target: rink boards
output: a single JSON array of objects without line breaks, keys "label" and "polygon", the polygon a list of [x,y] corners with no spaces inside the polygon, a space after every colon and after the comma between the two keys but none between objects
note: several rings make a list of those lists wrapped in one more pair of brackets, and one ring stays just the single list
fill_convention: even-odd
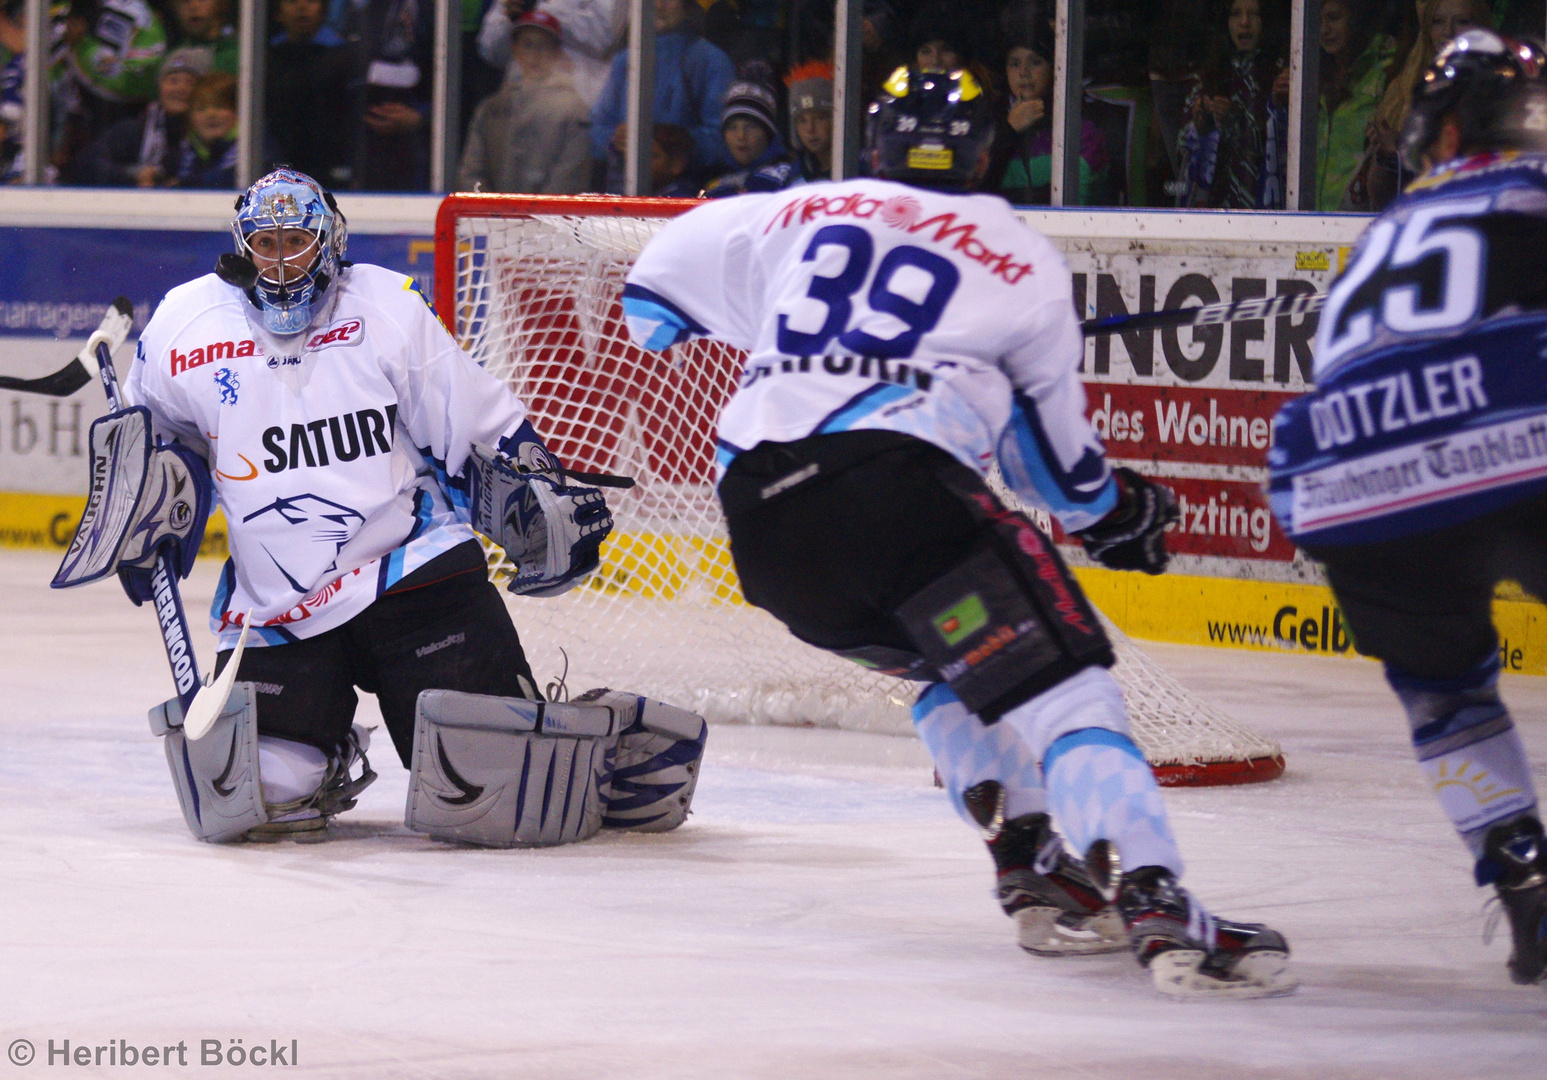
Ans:
[{"label": "rink boards", "polygon": [[[1139,639],[1228,648],[1310,653],[1323,656],[1360,658],[1329,588],[1319,584],[1234,579],[1174,573],[1157,577],[1078,566],[1075,571],[1093,602],[1129,635]],[[742,604],[728,548],[724,539],[618,532],[602,548],[602,565],[589,587],[607,591],[625,591],[659,600],[666,618],[673,598],[689,588],[719,603]],[[82,496],[0,493],[0,547],[45,548],[64,552],[85,502]],[[1547,608],[1506,587],[1494,602],[1494,618],[1501,642],[1500,659],[1505,672],[1547,676]],[[209,521],[200,557],[224,559],[227,554],[225,519],[218,509]]]},{"label": "rink boards", "polygon": [[[1162,480],[1177,492],[1184,516],[1169,538],[1173,573],[1157,579],[1102,571],[1059,536],[1092,596],[1120,627],[1135,637],[1180,643],[1349,657],[1358,655],[1318,568],[1299,554],[1270,516],[1262,488],[1271,418],[1282,404],[1308,387],[1315,315],[1090,339],[1083,364],[1090,418],[1115,461]],[[0,371],[32,377],[60,367],[115,294],[129,294],[141,327],[165,289],[204,270],[227,245],[228,195],[114,192],[110,203],[98,192],[0,190]],[[1053,239],[1070,262],[1076,304],[1087,318],[1286,293],[1325,291],[1368,220],[1359,216],[1027,210],[1022,217]],[[106,407],[94,383],[67,400],[0,392],[0,546],[64,549],[83,503],[86,429]],[[623,523],[607,546],[603,588],[628,580],[660,597],[697,579],[721,602],[740,603],[724,544],[711,538],[649,534]],[[351,228],[351,255],[414,275],[431,291],[433,197],[344,197]],[[1547,610],[1515,594],[1501,597],[1496,606],[1505,670],[1547,675]],[[225,557],[224,523],[217,517],[208,529],[203,554]]]}]

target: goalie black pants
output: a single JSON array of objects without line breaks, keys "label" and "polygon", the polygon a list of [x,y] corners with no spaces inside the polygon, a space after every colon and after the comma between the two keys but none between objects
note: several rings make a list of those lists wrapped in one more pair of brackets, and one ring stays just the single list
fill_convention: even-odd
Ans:
[{"label": "goalie black pants", "polygon": [[1547,497],[1534,497],[1468,522],[1376,544],[1308,549],[1312,557],[1322,562],[1359,652],[1383,660],[1402,673],[1424,679],[1457,679],[1481,665],[1499,645],[1490,609],[1496,586],[1502,580],[1515,580],[1537,598],[1547,597]]},{"label": "goalie black pants", "polygon": [[978,474],[932,443],[892,431],[858,431],[816,436],[788,443],[764,442],[733,459],[719,487],[735,564],[746,601],[775,615],[797,638],[886,672],[927,681],[945,680],[985,723],[1090,665],[1111,666],[1112,652],[1099,623],[1052,544],[1025,516],[1006,510]]},{"label": "goalie black pants", "polygon": [[[497,587],[488,580],[481,548],[473,540],[441,555],[409,575],[348,623],[299,642],[244,650],[238,676],[256,684],[258,733],[310,744],[331,754],[338,751],[347,737],[357,705],[356,688],[377,695],[388,732],[405,767],[410,763],[417,697],[422,690],[443,689],[503,696],[540,698],[521,643]],[[217,672],[227,664],[229,649],[217,656]]]}]

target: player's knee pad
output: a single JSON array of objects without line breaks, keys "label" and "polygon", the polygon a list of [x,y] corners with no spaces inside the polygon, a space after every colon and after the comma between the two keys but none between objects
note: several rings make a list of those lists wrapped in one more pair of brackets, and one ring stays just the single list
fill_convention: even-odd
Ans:
[{"label": "player's knee pad", "polygon": [[604,828],[645,832],[667,832],[681,825],[689,814],[709,729],[702,716],[641,696],[602,688],[591,690],[577,698],[575,703],[609,706],[617,715],[618,731],[607,776],[601,788]]},{"label": "player's knee pad", "polygon": [[600,705],[566,705],[443,690],[426,690],[418,698],[405,823],[410,828],[438,838],[494,847],[552,846],[587,839],[601,830],[603,809],[601,791],[619,719],[613,709]]},{"label": "player's knee pad", "polygon": [[1386,666],[1386,676],[1406,710],[1416,755],[1442,807],[1475,856],[1481,857],[1486,834],[1492,827],[1534,810],[1537,801],[1527,756],[1511,718],[1496,690],[1500,664],[1492,657],[1464,676],[1447,680],[1422,680]]},{"label": "player's knee pad", "polygon": [[1105,667],[1113,662],[1110,646],[1095,615],[1051,543],[1021,516],[1004,511],[1006,521],[992,521],[1000,542],[983,544],[975,553],[907,599],[895,614],[921,653],[970,710],[990,725],[1007,711],[1093,665]]},{"label": "player's knee pad", "polygon": [[934,683],[923,690],[912,709],[916,730],[929,752],[939,776],[959,814],[970,823],[979,824],[964,802],[965,792],[985,781],[996,781],[1004,795],[1004,811],[1008,818],[1047,810],[1038,762],[1016,730],[1008,724],[983,725],[946,683]]},{"label": "player's knee pad", "polygon": [[[204,738],[191,741],[183,737],[179,701],[173,698],[150,711],[149,719],[153,733],[164,737],[164,750],[185,821],[196,839],[217,842],[246,838],[261,839],[322,829],[331,817],[354,806],[358,795],[377,778],[365,755],[369,735],[356,725],[345,748],[333,756],[304,744],[257,735],[254,684],[236,682],[221,715]],[[351,775],[358,764],[359,776]]]}]

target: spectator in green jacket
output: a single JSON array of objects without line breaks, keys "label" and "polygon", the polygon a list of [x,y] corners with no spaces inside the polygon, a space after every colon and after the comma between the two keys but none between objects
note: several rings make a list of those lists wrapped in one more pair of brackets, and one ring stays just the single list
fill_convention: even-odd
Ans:
[{"label": "spectator in green jacket", "polygon": [[54,54],[63,59],[63,71],[57,74],[59,96],[66,104],[60,138],[53,150],[53,166],[66,172],[75,154],[111,124],[137,113],[157,95],[157,73],[167,50],[166,35],[159,14],[144,0],[72,0],[63,30],[63,49]]},{"label": "spectator in green jacket", "polygon": [[1376,32],[1375,14],[1363,0],[1323,0],[1321,28],[1321,86],[1317,145],[1316,210],[1333,211],[1343,207],[1348,188],[1363,158],[1367,126],[1385,90],[1387,68],[1394,46],[1389,38]]}]

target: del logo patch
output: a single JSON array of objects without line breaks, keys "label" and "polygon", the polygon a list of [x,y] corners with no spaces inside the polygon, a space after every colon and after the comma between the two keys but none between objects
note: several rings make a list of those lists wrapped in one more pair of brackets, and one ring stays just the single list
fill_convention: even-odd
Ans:
[{"label": "del logo patch", "polygon": [[933,618],[933,624],[947,645],[954,647],[984,627],[988,621],[988,614],[979,596],[973,592]]},{"label": "del logo patch", "polygon": [[363,320],[357,317],[352,317],[333,324],[313,334],[307,341],[306,348],[313,351],[334,347],[357,346],[363,338]]}]

